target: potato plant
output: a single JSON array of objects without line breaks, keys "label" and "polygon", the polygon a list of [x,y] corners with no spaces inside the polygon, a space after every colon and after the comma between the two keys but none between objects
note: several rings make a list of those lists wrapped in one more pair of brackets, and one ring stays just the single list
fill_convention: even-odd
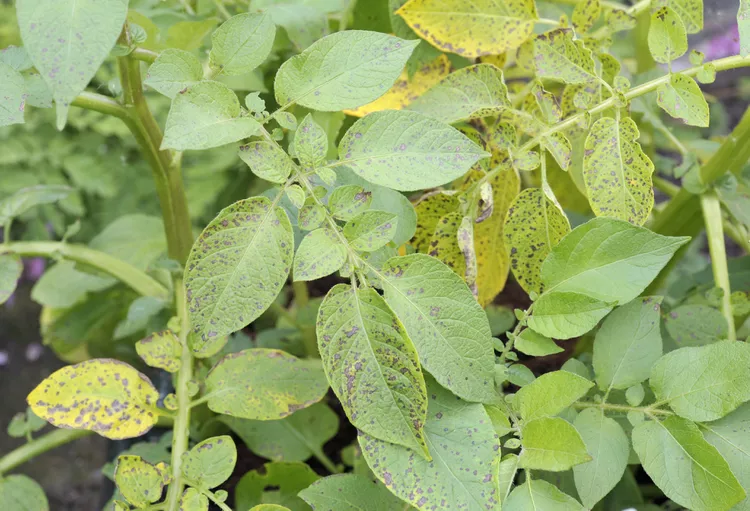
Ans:
[{"label": "potato plant", "polygon": [[[729,134],[724,107],[701,91],[718,73],[750,65],[750,18],[744,0],[738,10],[741,54],[707,61],[687,41],[704,27],[702,0],[640,0],[632,5],[605,0],[164,0],[16,0],[14,9],[4,5],[3,41],[15,42],[0,53],[0,122],[9,182],[0,191],[4,242],[0,249],[0,299],[13,295],[25,257],[46,257],[54,263],[31,292],[41,305],[44,341],[68,364],[37,385],[8,431],[29,441],[0,459],[0,502],[9,510],[48,510],[43,488],[15,469],[38,454],[91,433],[118,440],[146,436],[103,468],[118,488],[107,509],[281,511],[678,509],[711,511],[750,510],[750,355],[748,226],[750,222],[750,113],[740,116]],[[244,474],[235,474],[247,450],[270,461]],[[326,443],[336,437],[352,444],[332,449]],[[60,429],[36,434],[47,422]]]}]

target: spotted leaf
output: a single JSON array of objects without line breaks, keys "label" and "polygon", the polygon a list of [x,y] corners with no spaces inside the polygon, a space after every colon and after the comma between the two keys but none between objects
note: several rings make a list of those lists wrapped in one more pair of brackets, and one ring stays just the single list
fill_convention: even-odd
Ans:
[{"label": "spotted leaf", "polygon": [[24,113],[26,101],[26,87],[23,76],[15,69],[9,65],[0,61],[0,126],[5,126],[24,122]]},{"label": "spotted leaf", "polygon": [[329,275],[339,270],[347,260],[347,248],[342,242],[337,234],[331,228],[325,227],[314,230],[305,236],[299,246],[295,255],[293,274],[295,281],[311,281]]},{"label": "spotted leaf", "polygon": [[209,56],[209,66],[218,74],[230,76],[247,74],[264,62],[272,49],[275,33],[275,26],[269,15],[261,13],[243,13],[230,18],[215,30],[211,36],[212,46]]},{"label": "spotted leaf", "polygon": [[287,154],[274,143],[263,141],[253,141],[239,147],[239,156],[248,166],[255,175],[265,180],[280,184],[284,183],[295,168],[295,164]]},{"label": "spotted leaf", "polygon": [[682,21],[688,34],[695,34],[700,32],[703,28],[704,23],[703,4],[703,0],[656,0],[652,5],[652,9],[656,10],[666,6],[670,8],[676,12]]},{"label": "spotted leaf", "polygon": [[534,64],[539,78],[546,78],[571,84],[580,84],[596,82],[598,78],[594,69],[594,61],[590,50],[585,47],[582,41],[573,39],[573,29],[560,28],[538,35],[533,41]]},{"label": "spotted leaf", "polygon": [[350,220],[367,209],[370,205],[372,201],[372,193],[365,191],[363,187],[356,185],[346,185],[337,188],[332,192],[328,200],[328,208],[334,217],[343,220]]},{"label": "spotted leaf", "polygon": [[415,207],[417,215],[417,227],[416,232],[411,242],[419,252],[426,253],[429,251],[429,244],[437,225],[441,218],[450,213],[456,212],[459,207],[459,201],[456,195],[443,192],[433,192],[421,198]]},{"label": "spotted leaf", "polygon": [[321,126],[314,121],[311,114],[308,114],[300,124],[295,132],[293,144],[294,153],[302,165],[312,168],[319,166],[325,159],[328,149],[328,139],[326,133]]},{"label": "spotted leaf", "polygon": [[176,372],[180,369],[181,349],[179,340],[171,330],[165,330],[153,334],[137,342],[135,346],[137,354],[150,366],[163,369],[172,373]]},{"label": "spotted leaf", "polygon": [[144,460],[139,456],[131,455],[123,455],[118,457],[114,475],[116,485],[123,497],[131,504],[139,508],[146,507],[150,504],[160,500],[168,475],[163,464],[154,465]]},{"label": "spotted leaf", "polygon": [[649,27],[648,36],[648,46],[652,56],[657,62],[666,64],[682,56],[687,50],[688,46],[686,30],[681,19],[673,10],[668,7],[662,7],[653,13]]},{"label": "spotted leaf", "polygon": [[463,278],[466,268],[466,262],[465,257],[458,245],[458,235],[463,216],[460,212],[452,212],[440,218],[436,225],[432,236],[429,242],[429,248],[427,252],[430,256],[434,257],[453,270],[455,273]]},{"label": "spotted leaf", "polygon": [[194,488],[186,488],[180,499],[180,511],[208,511],[209,507],[208,498],[203,494]]},{"label": "spotted leaf", "polygon": [[578,33],[584,33],[590,29],[598,20],[601,14],[601,7],[600,0],[586,0],[576,4],[571,19],[573,26]]},{"label": "spotted leaf", "polygon": [[402,509],[405,504],[381,485],[362,475],[352,474],[336,474],[315,482],[307,488],[301,491],[299,496],[314,509],[320,511],[378,511]]},{"label": "spotted leaf", "polygon": [[161,52],[148,70],[144,84],[172,99],[181,91],[199,82],[203,77],[203,68],[200,61],[190,52],[174,48],[168,48]]},{"label": "spotted leaf", "polygon": [[395,214],[383,211],[372,210],[363,212],[350,220],[345,224],[343,231],[344,235],[349,242],[350,247],[356,250],[370,252],[375,251],[390,242],[394,235],[398,224],[398,218]]},{"label": "spotted leaf", "polygon": [[674,118],[680,119],[690,126],[709,127],[709,107],[699,86],[691,77],[682,74],[676,73],[670,75],[668,82],[661,84],[657,90],[657,104]]},{"label": "spotted leaf", "polygon": [[181,470],[191,485],[201,489],[207,490],[218,486],[224,482],[232,475],[237,459],[237,452],[235,444],[231,437],[226,435],[206,439],[197,444],[187,452],[183,454]]}]

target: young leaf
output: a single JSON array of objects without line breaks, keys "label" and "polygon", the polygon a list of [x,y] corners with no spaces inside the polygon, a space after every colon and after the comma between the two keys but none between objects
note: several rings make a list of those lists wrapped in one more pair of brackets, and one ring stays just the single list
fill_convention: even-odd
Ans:
[{"label": "young leaf", "polygon": [[275,26],[269,15],[261,13],[243,13],[230,18],[215,30],[211,36],[212,48],[209,54],[209,65],[215,73],[230,76],[247,74],[264,62],[272,48],[275,35]]},{"label": "young leaf", "polygon": [[346,261],[347,255],[347,248],[331,228],[325,227],[314,230],[305,236],[299,246],[295,255],[294,261],[293,276],[295,281],[308,281],[318,279],[331,274],[340,269]]},{"label": "young leaf", "polygon": [[665,327],[670,336],[680,347],[699,346],[722,340],[727,338],[728,327],[727,322],[722,313],[716,309],[702,304],[686,304],[678,307],[669,312],[665,317],[664,322]]},{"label": "young leaf", "polygon": [[425,442],[423,429],[427,407],[427,396],[416,350],[401,324],[380,295],[373,289],[356,290],[347,285],[336,285],[327,295],[320,307],[316,327],[319,349],[327,377],[353,425],[361,431],[379,439],[405,446],[425,456],[429,456]]},{"label": "young leaf", "polygon": [[[700,424],[705,439],[709,444],[713,445],[728,463],[732,471],[744,488],[746,493],[750,487],[750,404],[744,404],[733,412],[719,420],[708,423]],[[750,500],[746,498],[733,509],[740,511],[747,511]]]},{"label": "young leaf", "polygon": [[573,468],[575,484],[579,497],[586,508],[591,508],[613,489],[621,479],[626,468],[630,451],[628,438],[620,425],[614,419],[606,417],[601,410],[594,408],[587,408],[578,414],[573,424],[583,440],[587,451],[593,458],[590,462],[578,465]]},{"label": "young leaf", "polygon": [[600,320],[612,310],[613,304],[609,302],[605,302],[578,292],[556,292],[544,293],[534,304],[533,314],[528,320],[528,326],[537,333],[547,337],[563,340],[579,336],[593,329]]},{"label": "young leaf", "polygon": [[126,19],[128,0],[19,0],[16,4],[16,14],[25,50],[51,90],[57,106],[57,127],[61,130],[65,125],[70,104],[84,89],[108,55],[120,34]]},{"label": "young leaf", "polygon": [[516,338],[514,346],[520,352],[530,356],[538,357],[563,352],[563,348],[559,347],[553,340],[537,333],[530,329],[525,329]]},{"label": "young leaf", "polygon": [[295,132],[293,144],[294,152],[303,166],[312,168],[320,166],[325,160],[328,149],[328,138],[323,128],[314,121],[311,114],[308,114],[300,124]]},{"label": "young leaf", "polygon": [[601,14],[601,7],[600,0],[586,0],[576,4],[572,14],[571,19],[573,26],[578,33],[585,33],[597,22]]},{"label": "young leaf", "polygon": [[418,252],[425,253],[429,252],[430,248],[430,241],[441,218],[450,213],[457,212],[459,205],[459,201],[457,195],[441,192],[435,192],[423,196],[417,203],[415,207],[417,214],[417,229],[411,242]]},{"label": "young leaf", "polygon": [[194,488],[186,488],[180,499],[180,511],[208,511],[209,507],[208,498],[203,494]]},{"label": "young leaf", "polygon": [[162,472],[161,468],[143,460],[140,456],[128,455],[118,456],[114,475],[117,488],[125,499],[131,504],[139,508],[146,507],[150,504],[160,500],[167,477],[166,473]]},{"label": "young leaf", "polygon": [[503,76],[502,70],[490,64],[477,64],[472,66],[466,67],[452,73],[412,102],[407,108],[444,122],[450,124],[465,120],[496,115],[511,106]]},{"label": "young leaf", "polygon": [[0,503],[9,510],[18,511],[49,511],[49,506],[47,498],[42,487],[28,476],[20,474],[11,474],[3,477],[0,481]]},{"label": "young leaf", "polygon": [[110,439],[132,438],[145,434],[157,422],[158,416],[156,405],[159,395],[148,378],[129,365],[113,359],[93,359],[74,365],[63,367],[41,382],[27,397],[27,402],[36,415],[59,427],[91,430]]},{"label": "young leaf", "polygon": [[[300,208],[298,217],[300,229],[310,231],[317,229],[326,220],[325,208],[316,204],[307,204]],[[338,243],[338,237],[335,242]]]},{"label": "young leaf", "polygon": [[709,107],[698,84],[691,77],[678,73],[670,74],[668,82],[661,84],[657,90],[657,104],[674,118],[682,119],[686,124],[701,127],[709,127]]},{"label": "young leaf", "polygon": [[381,485],[362,475],[348,474],[336,474],[317,481],[307,488],[300,492],[299,496],[314,509],[321,511],[380,511],[401,509],[405,504]]},{"label": "young leaf", "polygon": [[372,210],[361,213],[347,222],[344,227],[343,232],[349,243],[352,248],[360,251],[371,252],[376,250],[387,244],[393,237],[396,231],[398,220],[397,215],[388,212]]},{"label": "young leaf", "polygon": [[528,188],[519,193],[509,208],[504,227],[505,244],[510,256],[510,268],[522,288],[528,292],[534,291],[538,293],[542,290],[541,273],[542,263],[555,245],[571,230],[567,219],[539,188]]},{"label": "young leaf", "polygon": [[546,78],[570,84],[583,84],[597,82],[598,78],[594,69],[594,62],[590,50],[586,48],[580,40],[574,40],[572,28],[558,28],[537,36],[533,40],[533,46],[534,64],[536,68],[538,78]]},{"label": "young leaf", "polygon": [[515,403],[522,418],[527,421],[543,417],[556,415],[585,395],[594,383],[576,374],[560,370],[544,374],[518,391],[515,396]]},{"label": "young leaf", "polygon": [[674,10],[679,16],[688,34],[695,34],[699,32],[703,29],[704,20],[703,9],[703,0],[658,0],[653,4],[653,8],[656,9],[666,6]]},{"label": "young leaf", "polygon": [[565,471],[576,465],[590,461],[592,457],[587,453],[586,447],[580,435],[570,423],[559,417],[544,417],[526,422],[522,425],[522,448],[519,458],[520,466],[527,469],[537,469],[549,471]]},{"label": "young leaf", "polygon": [[237,460],[237,452],[235,444],[231,437],[226,435],[206,439],[196,445],[189,451],[183,454],[182,463],[182,472],[192,486],[206,490],[219,486],[231,476]]},{"label": "young leaf", "polygon": [[4,303],[11,297],[15,290],[17,283],[21,276],[23,271],[23,264],[19,256],[8,254],[0,255],[0,305]]},{"label": "young leaf", "polygon": [[261,178],[274,183],[283,184],[295,168],[295,164],[287,154],[286,152],[273,143],[265,141],[253,141],[248,144],[239,146],[239,156],[248,166],[255,175]]},{"label": "young leaf", "polygon": [[521,0],[517,2],[486,0],[467,2],[463,0],[410,0],[396,12],[421,37],[440,50],[455,53],[468,58],[474,58],[484,55],[495,55],[518,47],[531,35],[537,15],[535,3],[530,0]]},{"label": "young leaf", "polygon": [[641,226],[648,218],[654,203],[654,197],[651,177],[655,167],[637,141],[640,134],[634,120],[626,117],[619,121],[612,118],[602,118],[593,125],[585,141],[583,164],[583,177],[589,202],[595,215],[617,218]]},{"label": "young leaf", "polygon": [[191,149],[207,149],[224,145],[255,135],[261,126],[253,117],[246,116],[242,117],[240,103],[234,92],[222,83],[214,81],[201,81],[180,92],[174,99],[167,118],[161,149],[174,149],[179,151]]},{"label": "young leaf", "polygon": [[160,368],[172,373],[179,371],[181,364],[181,347],[179,341],[172,331],[168,330],[164,330],[153,334],[137,342],[135,346],[136,351],[146,364],[152,367]]},{"label": "young leaf", "polygon": [[339,152],[341,162],[372,183],[402,191],[410,191],[440,186],[465,174],[473,164],[489,155],[459,131],[445,124],[415,112],[403,111],[384,111],[373,113],[355,122],[340,141]]},{"label": "young leaf", "polygon": [[541,479],[528,479],[525,483],[515,488],[503,505],[503,511],[584,511],[584,507],[572,497],[562,492],[553,485]]},{"label": "young leaf", "polygon": [[203,78],[203,68],[199,60],[191,53],[180,49],[168,48],[161,52],[148,70],[144,83],[165,96],[172,99],[183,90],[196,84]]},{"label": "young leaf", "polygon": [[275,420],[288,416],[297,410],[311,405],[321,400],[329,388],[319,360],[300,360],[280,350],[264,349],[250,349],[227,355],[219,361],[207,375],[205,382],[208,407],[215,412],[255,420]]},{"label": "young leaf", "polygon": [[57,202],[66,198],[75,190],[71,187],[62,185],[38,185],[20,189],[10,196],[0,200],[0,225],[5,225],[9,219],[17,217],[21,215],[35,206]]},{"label": "young leaf", "polygon": [[604,321],[595,338],[593,352],[593,365],[597,383],[602,390],[617,389],[624,389],[648,379],[653,364],[662,356],[662,340],[660,330],[660,298],[656,297],[635,298],[637,299],[614,310]]},{"label": "young leaf", "polygon": [[285,283],[292,262],[294,241],[291,226],[284,210],[263,196],[240,201],[224,209],[204,230],[194,244],[185,267],[185,286],[192,328],[192,346],[197,349],[212,338],[228,335],[253,321],[269,307]]},{"label": "young leaf", "polygon": [[378,479],[382,481],[393,494],[423,511],[445,511],[461,509],[476,511],[492,509],[497,505],[496,469],[494,465],[499,447],[496,435],[483,406],[458,399],[431,378],[426,377],[429,398],[427,420],[424,429],[426,443],[432,456],[432,462],[416,455],[410,449],[380,440],[363,433],[358,436],[364,457]]},{"label": "young leaf", "polygon": [[275,80],[275,98],[280,105],[297,104],[316,110],[334,111],[358,107],[369,103],[387,91],[397,79],[418,41],[407,41],[382,33],[355,30],[333,33],[317,41],[300,54],[286,61],[278,70]]},{"label": "young leaf", "polygon": [[719,342],[702,347],[682,348],[671,352],[663,356],[654,366],[651,373],[650,384],[658,401],[667,403],[678,415],[694,421],[711,421],[723,417],[743,403],[750,400],[750,372],[746,371],[750,364],[750,347],[746,343],[732,342]]},{"label": "young leaf", "polygon": [[698,511],[728,510],[745,498],[745,493],[725,460],[717,450],[705,440],[695,424],[683,418],[672,416],[662,421],[645,421],[634,428],[632,435],[633,446],[646,472],[667,497],[679,505]]},{"label": "young leaf", "polygon": [[386,301],[405,327],[408,335],[415,344],[421,363],[435,378],[438,382],[462,398],[472,401],[487,401],[495,398],[493,345],[487,317],[464,282],[451,269],[435,259],[423,254],[413,254],[408,256],[391,258],[382,268],[382,277]]},{"label": "young leaf", "polygon": [[332,192],[328,200],[328,208],[334,217],[346,221],[350,220],[367,209],[370,205],[372,201],[372,193],[364,190],[361,186],[353,185],[346,185],[337,188]]},{"label": "young leaf", "polygon": [[652,14],[648,34],[648,44],[651,54],[655,61],[666,64],[684,55],[688,48],[687,35],[684,24],[678,15],[673,10],[668,7],[661,7]]},{"label": "young leaf", "polygon": [[0,102],[0,126],[5,126],[15,124],[24,123],[24,114],[26,99],[26,88],[23,77],[19,72],[9,65],[0,61],[0,98],[2,98],[2,102]]}]

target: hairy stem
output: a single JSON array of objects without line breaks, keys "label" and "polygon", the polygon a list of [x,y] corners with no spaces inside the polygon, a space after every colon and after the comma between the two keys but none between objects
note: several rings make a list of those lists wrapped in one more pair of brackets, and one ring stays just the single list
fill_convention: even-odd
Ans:
[{"label": "hairy stem", "polygon": [[85,436],[92,434],[93,432],[87,430],[71,429],[56,429],[25,444],[4,455],[0,460],[0,475],[9,471],[41,454]]}]

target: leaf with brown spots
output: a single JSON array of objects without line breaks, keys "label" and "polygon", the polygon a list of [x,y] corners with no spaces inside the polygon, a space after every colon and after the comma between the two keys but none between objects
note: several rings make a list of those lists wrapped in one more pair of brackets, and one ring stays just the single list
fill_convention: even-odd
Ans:
[{"label": "leaf with brown spots", "polygon": [[648,46],[651,54],[656,62],[667,64],[680,57],[687,51],[688,47],[687,34],[683,23],[680,18],[673,10],[668,7],[662,7],[652,14],[648,32]]},{"label": "leaf with brown spots", "polygon": [[153,334],[137,342],[135,346],[136,351],[143,361],[149,366],[163,369],[171,373],[177,372],[180,368],[181,348],[179,341],[172,331],[168,330],[164,330]]},{"label": "leaf with brown spots", "polygon": [[704,23],[703,4],[703,0],[656,0],[652,5],[652,10],[657,10],[665,6],[671,8],[681,19],[688,34],[695,34],[700,32],[703,28]]},{"label": "leaf with brown spots", "polygon": [[417,229],[411,242],[418,252],[425,253],[429,252],[429,244],[438,223],[441,218],[450,213],[457,211],[459,207],[459,201],[457,195],[444,192],[435,192],[423,196],[415,206],[417,217]]},{"label": "leaf with brown spots", "polygon": [[586,140],[583,164],[583,176],[590,205],[596,215],[625,220],[635,225],[641,225],[647,220],[654,203],[654,194],[652,184],[652,177],[654,166],[637,141],[640,132],[632,119],[626,117],[618,120],[611,118],[601,118],[592,127]]},{"label": "leaf with brown spots", "polygon": [[269,307],[285,283],[292,262],[294,242],[291,225],[284,210],[276,205],[282,194],[272,203],[267,197],[255,197],[239,201],[223,210],[209,224],[195,242],[185,267],[185,286],[191,325],[191,345],[198,349],[213,338],[230,334],[253,321]]},{"label": "leaf with brown spots", "polygon": [[293,276],[295,281],[308,281],[322,278],[339,270],[346,263],[347,253],[347,246],[343,244],[338,235],[330,227],[325,227],[314,230],[305,236],[297,249],[294,260]]},{"label": "leaf with brown spots", "polygon": [[233,440],[229,435],[224,435],[206,439],[197,444],[189,451],[183,454],[181,470],[190,485],[203,490],[208,490],[216,487],[223,483],[232,475],[237,459],[237,450]]},{"label": "leaf with brown spots", "polygon": [[657,104],[672,117],[683,120],[687,125],[702,127],[709,127],[709,106],[700,88],[693,78],[679,73],[670,74],[669,81],[660,85],[657,91]]},{"label": "leaf with brown spots", "polygon": [[327,135],[323,128],[313,120],[312,114],[308,114],[299,125],[296,130],[293,142],[293,153],[302,165],[308,168],[314,168],[320,166],[325,160],[328,149],[328,140]]},{"label": "leaf with brown spots", "polygon": [[122,439],[140,436],[150,430],[157,421],[159,412],[156,406],[159,394],[148,378],[129,365],[113,359],[93,359],[75,365],[63,367],[41,382],[27,397],[27,402],[35,414],[57,427],[89,430],[111,439]]},{"label": "leaf with brown spots", "polygon": [[429,403],[425,428],[425,440],[432,456],[431,461],[415,455],[412,451],[401,446],[385,442],[363,433],[358,436],[364,457],[375,475],[395,495],[422,511],[485,511],[498,508],[498,499],[496,466],[500,448],[491,420],[481,404],[463,401],[441,386],[431,377],[426,377]]},{"label": "leaf with brown spots", "polygon": [[423,376],[415,348],[402,325],[380,295],[373,289],[356,289],[344,284],[333,287],[320,306],[316,327],[319,349],[328,380],[344,408],[352,424],[360,430],[385,441],[405,446],[425,457],[429,457],[423,431],[427,407],[427,398]]},{"label": "leaf with brown spots", "polygon": [[144,84],[171,99],[177,96],[179,92],[200,81],[203,77],[203,66],[196,56],[189,52],[174,48],[169,48],[160,52],[157,58],[149,68],[145,79]]},{"label": "leaf with brown spots", "polygon": [[328,208],[334,217],[343,220],[348,221],[368,209],[372,201],[372,193],[365,191],[363,187],[356,185],[346,185],[337,188],[332,192],[328,200]]},{"label": "leaf with brown spots", "polygon": [[577,33],[585,33],[597,22],[601,14],[601,9],[600,0],[584,0],[584,1],[577,3],[573,11],[571,18],[572,23]]},{"label": "leaf with brown spots", "polygon": [[594,61],[590,50],[586,48],[580,40],[574,40],[572,29],[560,28],[538,35],[533,41],[533,48],[534,62],[538,78],[544,78],[571,84],[582,84],[595,82],[599,79],[594,69]]},{"label": "leaf with brown spots", "polygon": [[271,182],[281,184],[285,182],[296,166],[289,156],[278,145],[274,143],[263,141],[253,141],[248,144],[239,146],[239,156],[248,166],[254,175]]},{"label": "leaf with brown spots", "polygon": [[187,488],[183,493],[180,499],[180,511],[208,511],[209,507],[209,503],[207,497],[194,488]]},{"label": "leaf with brown spots", "polygon": [[468,58],[474,58],[484,55],[498,54],[518,47],[531,35],[537,15],[535,3],[531,0],[476,0],[469,2],[462,0],[411,0],[403,6],[397,12],[417,34],[441,50],[458,54]]},{"label": "leaf with brown spots", "polygon": [[319,360],[301,360],[280,350],[268,349],[249,349],[227,355],[217,363],[207,375],[205,382],[208,407],[215,412],[255,420],[275,420],[288,416],[297,410],[311,405],[321,400],[329,388]]},{"label": "leaf with brown spots", "polygon": [[461,212],[452,212],[440,218],[436,225],[429,243],[428,255],[436,258],[449,267],[458,275],[463,279],[465,274],[466,267],[466,263],[464,255],[458,245],[458,232],[463,216]]},{"label": "leaf with brown spots", "polygon": [[669,335],[679,347],[685,347],[700,346],[726,339],[728,332],[728,324],[722,313],[718,309],[702,304],[684,304],[675,308],[664,316],[664,325]]},{"label": "leaf with brown spots", "polygon": [[505,246],[509,253],[511,270],[522,288],[528,292],[534,291],[538,293],[542,290],[541,267],[543,262],[552,249],[570,230],[568,220],[560,211],[544,194],[540,188],[527,188],[518,195],[510,206],[504,225]]},{"label": "leaf with brown spots", "polygon": [[161,499],[163,489],[169,477],[168,470],[164,464],[154,465],[144,460],[140,456],[130,455],[123,455],[118,457],[114,475],[116,485],[123,497],[131,504],[139,508],[143,508]]},{"label": "leaf with brown spots", "polygon": [[395,234],[398,223],[398,216],[393,213],[382,211],[372,210],[363,212],[350,220],[346,223],[343,229],[343,233],[352,249],[360,251],[371,252],[380,248],[390,242]]}]

